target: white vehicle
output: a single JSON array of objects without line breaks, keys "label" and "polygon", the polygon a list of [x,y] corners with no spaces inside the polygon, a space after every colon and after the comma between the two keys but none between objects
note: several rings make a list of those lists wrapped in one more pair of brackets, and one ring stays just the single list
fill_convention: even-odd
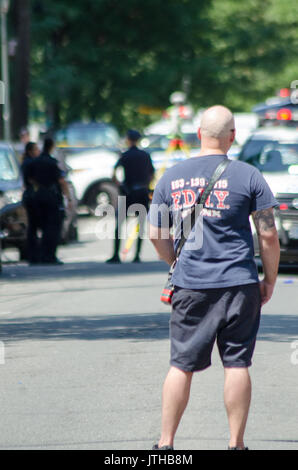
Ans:
[{"label": "white vehicle", "polygon": [[237,142],[239,145],[243,145],[252,133],[257,129],[258,125],[258,117],[256,113],[235,113],[234,116],[235,121],[236,137]]},{"label": "white vehicle", "polygon": [[75,189],[80,206],[86,206],[91,212],[95,210],[98,205],[104,205],[111,204],[116,208],[118,194],[118,190],[112,179],[114,167],[119,157],[119,154],[105,149],[97,149],[69,155],[66,158],[67,165],[71,168],[69,177]]},{"label": "white vehicle", "polygon": [[[253,133],[243,146],[239,159],[255,166],[260,170],[268,183],[279,205],[275,210],[276,224],[279,234],[281,246],[281,262],[298,263],[298,130],[288,127],[267,127],[265,128],[260,128]],[[258,254],[258,249],[257,236],[255,232],[254,225],[252,223],[256,254]]]},{"label": "white vehicle", "polygon": [[117,203],[118,191],[117,186],[112,182],[113,171],[115,164],[119,158],[119,136],[116,130],[111,126],[104,123],[75,123],[58,132],[56,138],[57,146],[64,154],[65,160],[67,165],[70,169],[69,178],[74,187],[79,206],[86,206],[89,211],[93,213],[97,206],[111,204],[116,207]]}]

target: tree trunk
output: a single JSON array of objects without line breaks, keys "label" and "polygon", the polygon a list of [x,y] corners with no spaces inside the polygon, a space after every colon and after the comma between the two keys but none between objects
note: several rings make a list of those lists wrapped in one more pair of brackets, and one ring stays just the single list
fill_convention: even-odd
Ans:
[{"label": "tree trunk", "polygon": [[14,71],[13,84],[14,91],[12,101],[12,132],[15,139],[19,137],[20,130],[28,125],[29,105],[30,70],[30,39],[31,17],[31,0],[15,0],[15,21],[16,19],[15,29],[17,41],[17,48]]}]

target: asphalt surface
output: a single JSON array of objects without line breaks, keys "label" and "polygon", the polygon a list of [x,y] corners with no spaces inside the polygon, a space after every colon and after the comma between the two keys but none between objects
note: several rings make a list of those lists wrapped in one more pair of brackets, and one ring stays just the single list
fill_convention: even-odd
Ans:
[{"label": "asphalt surface", "polygon": [[[18,261],[16,253],[12,251],[3,252],[4,265],[0,280],[1,299],[0,312],[0,399],[1,409],[0,432],[0,449],[85,450],[150,450],[159,437],[162,384],[168,369],[169,359],[169,309],[159,301],[160,292],[166,278],[167,268],[157,257],[149,242],[145,242],[140,265],[130,263],[132,252],[122,265],[108,265],[104,262],[112,253],[112,241],[96,238],[96,220],[88,218],[80,218],[80,239],[78,243],[60,247],[59,254],[65,265],[53,267],[32,267]],[[298,448],[298,398],[298,311],[297,304],[298,282],[297,270],[284,270],[279,276],[274,297],[264,308],[251,374],[253,385],[253,396],[246,435],[246,446],[256,450],[293,450]],[[223,371],[215,346],[212,367],[194,376],[190,401],[178,431],[175,443],[176,450],[225,450],[229,439],[226,415],[223,403]]]}]

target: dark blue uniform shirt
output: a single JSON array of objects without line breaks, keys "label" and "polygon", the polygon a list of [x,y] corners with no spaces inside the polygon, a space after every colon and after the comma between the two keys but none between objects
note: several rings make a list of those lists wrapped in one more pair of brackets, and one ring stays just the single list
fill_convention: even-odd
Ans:
[{"label": "dark blue uniform shirt", "polygon": [[27,168],[26,173],[27,177],[35,181],[39,185],[45,187],[49,187],[54,185],[58,183],[59,179],[63,176],[62,172],[58,166],[57,160],[51,156],[47,154],[41,154],[39,157],[35,158]]},{"label": "dark blue uniform shirt", "polygon": [[31,189],[32,187],[32,185],[30,181],[29,180],[30,170],[28,170],[30,166],[34,159],[35,158],[29,157],[31,156],[26,156],[23,161],[21,165],[21,170],[23,178],[24,185],[26,189]]},{"label": "dark blue uniform shirt", "polygon": [[136,187],[148,187],[154,173],[154,168],[151,159],[150,155],[146,152],[137,148],[136,146],[132,146],[131,148],[122,154],[115,167],[116,168],[121,166],[124,169],[125,177],[124,185],[128,192]]}]

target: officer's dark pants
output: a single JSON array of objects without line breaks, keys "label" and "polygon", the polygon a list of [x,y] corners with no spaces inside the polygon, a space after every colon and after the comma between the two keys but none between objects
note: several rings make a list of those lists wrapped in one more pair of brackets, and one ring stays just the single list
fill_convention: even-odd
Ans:
[{"label": "officer's dark pants", "polygon": [[41,258],[41,262],[52,263],[56,261],[56,251],[60,241],[63,217],[62,217],[60,201],[57,195],[50,189],[43,187],[44,188],[39,188],[36,194],[36,199],[39,221],[39,225],[42,231],[41,248],[40,252]]},{"label": "officer's dark pants", "polygon": [[27,243],[26,247],[27,251],[26,256],[27,260],[31,263],[36,263],[40,261],[40,248],[38,236],[39,220],[34,194],[33,190],[25,190],[23,198],[23,203],[27,213]]},{"label": "officer's dark pants", "polygon": [[126,197],[126,210],[118,207],[116,228],[115,231],[114,256],[118,256],[119,254],[121,241],[120,236],[121,226],[128,216],[133,214],[138,208],[134,205],[139,205],[144,208],[139,212],[138,216],[140,227],[137,240],[136,252],[135,256],[136,260],[139,257],[142,245],[143,240],[144,228],[146,220],[146,216],[145,211],[148,212],[149,204],[149,198],[147,189],[139,189],[133,191],[126,195],[121,194]]}]

